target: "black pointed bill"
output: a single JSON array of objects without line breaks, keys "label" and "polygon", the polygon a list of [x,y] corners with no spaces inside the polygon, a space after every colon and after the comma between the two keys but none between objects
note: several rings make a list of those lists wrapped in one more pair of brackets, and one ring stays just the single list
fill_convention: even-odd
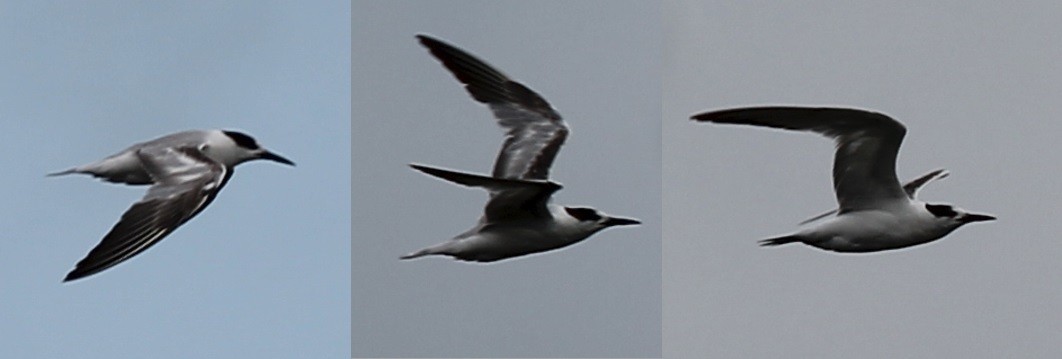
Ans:
[{"label": "black pointed bill", "polygon": [[260,159],[265,159],[274,161],[292,166],[295,166],[295,163],[281,156],[268,151],[263,150],[263,152],[259,156]]},{"label": "black pointed bill", "polygon": [[995,216],[980,214],[967,214],[962,217],[962,221],[968,223],[973,222],[986,221],[990,221],[998,219]]},{"label": "black pointed bill", "polygon": [[632,225],[637,225],[642,223],[638,220],[632,219],[622,218],[610,217],[603,222],[604,225],[609,226]]}]

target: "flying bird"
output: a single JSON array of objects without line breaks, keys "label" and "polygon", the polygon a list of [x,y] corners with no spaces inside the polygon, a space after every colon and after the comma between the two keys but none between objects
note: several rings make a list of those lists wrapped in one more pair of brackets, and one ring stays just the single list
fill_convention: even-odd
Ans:
[{"label": "flying bird", "polygon": [[87,174],[108,182],[136,185],[151,185],[144,197],[130,207],[96,247],[65,277],[64,282],[80,279],[103,271],[135,256],[153,246],[204,209],[214,198],[231,177],[235,166],[247,161],[263,159],[294,166],[293,162],[259,146],[254,138],[240,132],[217,130],[194,130],[175,133],[145,142],[135,144],[113,155],[98,161],[48,175]]},{"label": "flying bird", "polygon": [[641,224],[638,220],[610,216],[592,208],[554,205],[550,203],[551,195],[563,187],[547,178],[549,169],[569,131],[561,116],[538,94],[463,50],[426,35],[416,35],[419,40],[465,87],[473,99],[488,106],[499,124],[506,132],[505,140],[495,162],[491,177],[414,164],[410,167],[427,174],[465,186],[481,188],[489,192],[489,198],[479,222],[472,228],[448,241],[405,255],[400,259],[409,259],[429,255],[444,255],[467,261],[488,262],[561,248],[581,241],[603,229],[614,226]]},{"label": "flying bird", "polygon": [[926,243],[939,239],[965,224],[997,219],[991,215],[970,213],[953,205],[925,203],[914,198],[917,190],[928,182],[948,176],[946,171],[937,170],[901,186],[895,172],[896,157],[906,130],[901,123],[883,114],[858,109],[789,107],[751,107],[708,112],[691,116],[692,121],[747,125],[813,132],[832,138],[837,142],[833,171],[834,189],[839,206],[836,211],[812,218],[802,223],[808,223],[835,214],[829,218],[791,234],[759,241],[764,247],[796,242],[827,250],[842,252],[872,252],[903,248]]}]

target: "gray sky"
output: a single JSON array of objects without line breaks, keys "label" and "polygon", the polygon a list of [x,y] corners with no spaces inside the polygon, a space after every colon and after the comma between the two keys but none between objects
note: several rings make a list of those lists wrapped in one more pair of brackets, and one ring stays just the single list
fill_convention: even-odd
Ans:
[{"label": "gray sky", "polygon": [[[655,357],[661,353],[660,132],[660,5],[652,2],[399,1],[355,3],[353,26],[355,47],[353,83],[356,131],[353,140],[356,166],[352,266],[352,348],[354,357],[420,356],[457,357]],[[555,203],[593,206],[608,213],[642,219],[642,226],[607,229],[580,243],[557,251],[483,265],[438,256],[399,262],[399,255],[447,240],[472,226],[481,214],[487,193],[447,183],[411,170],[406,164],[414,162],[478,173],[489,173],[503,135],[486,107],[474,102],[452,75],[413,39],[416,33],[429,33],[471,52],[544,96],[565,118],[572,131],[553,166],[550,177],[566,186],[554,196]]]},{"label": "gray sky", "polygon": [[[0,42],[5,50],[0,59],[0,148],[4,153],[0,226],[6,232],[0,239],[0,358],[147,358],[344,357],[349,354],[350,122],[350,3],[296,3],[272,1],[201,2],[27,1],[0,4]],[[211,128],[238,129],[253,135],[264,146],[297,162],[296,168],[261,161],[243,164],[210,207],[145,253],[95,276],[63,285],[60,281],[147,189],[103,183],[84,175],[45,179],[44,174],[103,158],[133,143],[180,130]]]},{"label": "gray sky", "polygon": [[[1059,355],[1058,333],[1062,332],[1057,275],[1062,269],[1062,222],[1057,221],[1059,144],[1056,138],[1062,131],[1062,74],[1059,70],[1062,5],[1049,2],[1039,4],[943,2],[919,5],[885,2],[713,3],[668,1],[664,5],[663,120],[665,357],[831,358],[964,357],[1053,357]],[[756,247],[755,240],[793,231],[803,219],[835,206],[830,179],[833,144],[814,134],[690,123],[688,116],[702,110],[761,104],[840,105],[879,110],[903,122],[909,130],[899,155],[897,173],[906,180],[937,168],[948,168],[953,176],[924,188],[919,197],[997,215],[996,222],[969,225],[934,243],[898,251],[868,255],[841,255],[795,244],[769,249]]]}]

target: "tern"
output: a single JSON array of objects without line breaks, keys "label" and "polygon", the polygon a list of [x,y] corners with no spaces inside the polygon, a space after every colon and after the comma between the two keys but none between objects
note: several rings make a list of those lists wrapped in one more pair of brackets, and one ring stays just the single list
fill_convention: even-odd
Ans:
[{"label": "tern", "polygon": [[790,130],[810,131],[832,138],[837,142],[833,171],[833,182],[839,209],[809,219],[801,224],[812,222],[835,213],[834,216],[792,234],[766,239],[759,242],[762,246],[774,246],[796,242],[827,250],[839,252],[872,252],[904,248],[934,241],[968,223],[996,220],[992,215],[971,213],[949,204],[932,204],[914,199],[917,190],[928,182],[948,176],[945,170],[933,171],[901,187],[895,172],[897,154],[906,130],[901,123],[883,114],[857,109],[839,108],[773,107],[751,107],[708,112],[691,116],[692,121],[759,126]]},{"label": "tern", "polygon": [[551,195],[561,189],[561,185],[548,179],[549,169],[569,131],[559,114],[538,94],[468,53],[444,42],[424,35],[416,35],[420,42],[463,84],[474,99],[488,106],[499,124],[506,132],[506,138],[494,165],[492,177],[413,164],[409,165],[418,171],[465,186],[482,188],[490,193],[482,218],[474,227],[448,241],[405,255],[400,259],[410,259],[428,255],[445,255],[466,261],[489,262],[561,248],[579,242],[607,227],[640,224],[639,220],[609,216],[593,208],[562,206],[550,204]]},{"label": "tern", "polygon": [[157,243],[206,208],[230,179],[235,166],[247,161],[263,159],[294,166],[293,162],[259,146],[254,138],[240,132],[219,130],[195,130],[175,133],[145,142],[135,144],[115,154],[98,161],[48,175],[87,174],[108,182],[135,185],[151,185],[144,197],[130,207],[96,247],[65,277],[64,282],[76,280],[101,272],[141,253]]}]

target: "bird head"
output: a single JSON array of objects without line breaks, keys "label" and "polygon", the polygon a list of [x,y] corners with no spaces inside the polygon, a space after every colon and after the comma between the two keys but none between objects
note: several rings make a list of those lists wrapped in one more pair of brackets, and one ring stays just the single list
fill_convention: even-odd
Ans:
[{"label": "bird head", "polygon": [[642,224],[640,221],[633,219],[609,216],[595,209],[586,207],[563,207],[568,215],[579,221],[580,224],[586,225],[592,228],[596,231],[613,226],[630,225]]},{"label": "bird head", "polygon": [[271,152],[259,146],[254,138],[241,132],[233,131],[221,131],[222,138],[215,142],[222,142],[217,144],[212,148],[206,148],[205,151],[212,157],[221,162],[231,166],[248,161],[261,159],[268,160],[292,166],[296,165],[293,162],[281,156]]},{"label": "bird head", "polygon": [[956,228],[965,224],[983,221],[991,221],[997,218],[991,215],[970,213],[960,208],[947,204],[935,204],[925,203],[926,210],[938,219]]}]

